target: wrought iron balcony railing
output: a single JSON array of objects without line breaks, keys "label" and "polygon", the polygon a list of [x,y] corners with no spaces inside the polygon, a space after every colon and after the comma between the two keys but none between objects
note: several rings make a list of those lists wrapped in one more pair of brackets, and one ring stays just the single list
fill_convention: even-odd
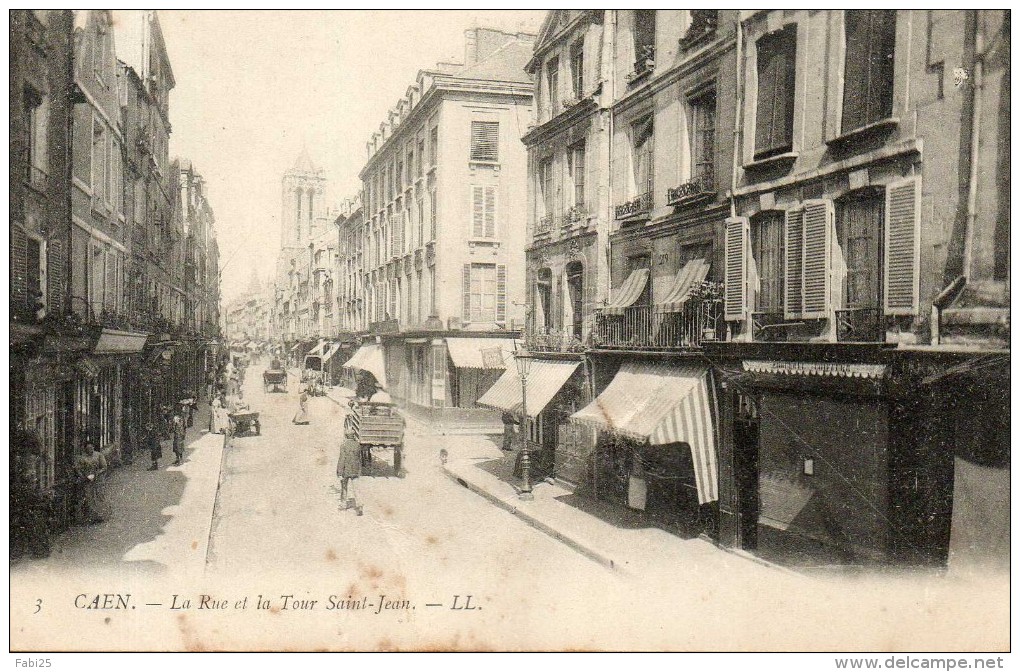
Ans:
[{"label": "wrought iron balcony railing", "polygon": [[852,308],[852,309],[835,310],[837,327],[837,341],[842,342],[878,342],[883,341],[881,327],[880,312],[878,308]]},{"label": "wrought iron balcony railing", "polygon": [[687,204],[710,196],[716,193],[714,177],[711,170],[706,170],[702,174],[687,182],[678,186],[667,189],[667,204],[673,206]]},{"label": "wrought iron balcony railing", "polygon": [[600,311],[596,312],[591,338],[593,347],[600,348],[679,350],[700,349],[704,342],[718,340],[721,333],[718,329],[720,301],[689,301],[680,312],[662,310],[659,306],[638,306],[625,309],[622,315],[608,315]]},{"label": "wrought iron balcony railing", "polygon": [[625,219],[649,213],[651,211],[653,199],[652,192],[650,191],[640,195],[633,199],[615,207],[615,213],[616,219]]},{"label": "wrought iron balcony railing", "polygon": [[537,220],[535,226],[535,235],[539,235],[547,233],[551,231],[553,227],[554,218],[553,215],[545,215]]}]

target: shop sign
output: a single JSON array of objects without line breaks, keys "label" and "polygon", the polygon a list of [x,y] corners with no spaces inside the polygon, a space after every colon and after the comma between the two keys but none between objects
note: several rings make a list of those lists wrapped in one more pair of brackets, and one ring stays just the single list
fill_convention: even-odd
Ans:
[{"label": "shop sign", "polygon": [[881,364],[845,363],[815,362],[801,362],[746,360],[742,362],[743,370],[747,372],[786,375],[825,376],[878,379],[884,376],[886,366]]}]

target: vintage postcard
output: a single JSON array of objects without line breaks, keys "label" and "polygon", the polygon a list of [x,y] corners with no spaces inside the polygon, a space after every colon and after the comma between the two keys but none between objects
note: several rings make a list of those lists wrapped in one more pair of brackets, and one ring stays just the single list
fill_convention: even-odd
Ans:
[{"label": "vintage postcard", "polygon": [[1010,10],[987,9],[201,11],[195,10],[12,10],[10,14],[10,650],[32,661],[34,652],[475,651],[868,652],[879,667],[938,667],[943,658],[896,658],[907,652],[959,652],[975,668],[1010,650]]}]

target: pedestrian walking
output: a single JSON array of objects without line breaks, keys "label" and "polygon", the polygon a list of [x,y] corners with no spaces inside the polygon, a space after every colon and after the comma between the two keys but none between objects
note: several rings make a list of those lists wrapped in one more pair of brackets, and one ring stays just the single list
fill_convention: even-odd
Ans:
[{"label": "pedestrian walking", "polygon": [[503,451],[511,451],[512,447],[513,437],[515,433],[515,427],[518,423],[513,414],[507,411],[502,414],[502,421],[504,428],[502,448]]},{"label": "pedestrian walking", "polygon": [[337,476],[340,480],[340,491],[342,503],[341,510],[355,509],[358,516],[363,515],[363,506],[358,504],[355,491],[355,480],[361,476],[361,449],[359,441],[352,430],[345,430],[345,439],[341,444],[336,471]]},{"label": "pedestrian walking", "polygon": [[308,425],[310,421],[308,415],[308,395],[307,390],[302,389],[299,399],[299,409],[293,420],[293,424],[304,425]]},{"label": "pedestrian walking", "polygon": [[174,415],[172,422],[173,436],[173,451],[175,455],[175,460],[174,465],[181,464],[184,452],[184,442],[186,434],[186,428],[184,420],[179,413]]},{"label": "pedestrian walking", "polygon": [[150,458],[152,463],[148,470],[157,471],[159,467],[158,461],[162,456],[162,444],[158,433],[153,423],[151,421],[146,424],[145,443],[149,451]]}]

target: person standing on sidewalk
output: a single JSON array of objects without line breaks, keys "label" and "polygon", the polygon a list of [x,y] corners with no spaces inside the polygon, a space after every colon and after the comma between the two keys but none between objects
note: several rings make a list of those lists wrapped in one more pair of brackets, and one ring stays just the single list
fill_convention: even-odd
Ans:
[{"label": "person standing on sidewalk", "polygon": [[145,439],[144,437],[145,444],[149,451],[150,458],[152,463],[148,470],[154,471],[159,469],[158,461],[162,456],[162,446],[159,434],[157,432],[153,423],[150,421],[146,424]]},{"label": "person standing on sidewalk", "polygon": [[513,439],[515,432],[515,427],[518,423],[513,414],[506,410],[502,415],[502,421],[504,428],[502,450],[508,452],[512,450]]},{"label": "person standing on sidewalk", "polygon": [[184,444],[186,432],[185,422],[179,413],[174,415],[172,422],[173,432],[173,451],[175,455],[175,460],[174,465],[180,465],[184,452]]},{"label": "person standing on sidewalk", "polygon": [[363,506],[358,504],[355,492],[355,480],[361,476],[361,449],[360,444],[353,430],[345,430],[345,439],[341,444],[336,473],[341,482],[340,492],[342,501],[341,510],[355,509],[358,516],[363,515]]},{"label": "person standing on sidewalk", "polygon": [[308,410],[308,393],[306,389],[302,389],[299,399],[299,409],[293,420],[293,424],[304,425],[309,425]]}]

